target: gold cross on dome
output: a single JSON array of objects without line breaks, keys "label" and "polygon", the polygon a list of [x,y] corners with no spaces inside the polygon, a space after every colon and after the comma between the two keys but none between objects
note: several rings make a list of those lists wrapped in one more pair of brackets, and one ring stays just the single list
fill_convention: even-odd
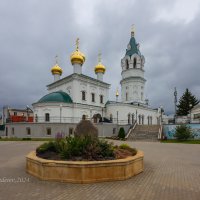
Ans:
[{"label": "gold cross on dome", "polygon": [[101,63],[101,52],[99,50],[98,57],[98,62]]},{"label": "gold cross on dome", "polygon": [[57,56],[56,54],[55,59],[56,64],[58,64],[58,54]]},{"label": "gold cross on dome", "polygon": [[80,49],[79,48],[79,38],[77,38],[76,41],[76,50]]}]

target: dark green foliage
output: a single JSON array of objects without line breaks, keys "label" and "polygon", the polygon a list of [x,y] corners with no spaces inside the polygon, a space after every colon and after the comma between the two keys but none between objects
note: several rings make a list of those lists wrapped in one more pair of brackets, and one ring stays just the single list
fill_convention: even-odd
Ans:
[{"label": "dark green foliage", "polygon": [[55,143],[57,142],[51,141],[49,142],[47,142],[39,146],[36,150],[37,153],[43,153],[47,151],[56,152],[57,152],[57,151]]},{"label": "dark green foliage", "polygon": [[74,160],[99,160],[111,158],[113,159],[114,157],[114,150],[111,144],[104,140],[99,140],[98,138],[94,138],[87,136],[85,137],[68,137],[64,139],[58,139],[54,141],[50,141],[49,143],[45,143],[38,147],[36,151],[38,155],[47,152],[57,152],[59,155],[61,159]]},{"label": "dark green foliage", "polygon": [[123,127],[121,127],[119,131],[118,136],[120,139],[124,139],[125,137],[125,131]]},{"label": "dark green foliage", "polygon": [[22,138],[22,140],[27,141],[31,140],[31,138]]},{"label": "dark green foliage", "polygon": [[128,144],[121,144],[119,147],[119,149],[124,149],[129,151],[133,154],[131,155],[136,155],[137,151],[135,148],[131,148]]},{"label": "dark green foliage", "polygon": [[176,137],[176,139],[181,140],[186,140],[194,137],[193,136],[191,129],[189,129],[191,128],[185,125],[181,125],[176,127],[176,131],[174,137]]},{"label": "dark green foliage", "polygon": [[191,109],[200,102],[199,101],[193,94],[192,96],[192,94],[187,88],[186,90],[181,98],[180,97],[179,104],[178,103],[177,107],[178,108],[176,114],[178,116],[184,116],[189,114]]}]

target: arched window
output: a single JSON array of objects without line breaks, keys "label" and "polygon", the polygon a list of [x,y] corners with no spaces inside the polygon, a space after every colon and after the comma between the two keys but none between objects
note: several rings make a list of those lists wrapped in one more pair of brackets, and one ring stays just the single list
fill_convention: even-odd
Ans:
[{"label": "arched window", "polygon": [[136,68],[137,64],[137,59],[135,57],[134,60],[133,67]]},{"label": "arched window", "polygon": [[142,117],[142,124],[144,124],[144,115],[142,115],[141,119]]},{"label": "arched window", "polygon": [[135,119],[134,118],[134,114],[132,114],[132,124],[134,124]]},{"label": "arched window", "polygon": [[50,114],[49,113],[45,113],[45,121],[48,122],[50,121]]},{"label": "arched window", "polygon": [[128,114],[128,124],[130,124],[130,120],[131,116],[132,115]]},{"label": "arched window", "polygon": [[111,123],[113,120],[113,116],[114,115],[110,114],[110,119]]},{"label": "arched window", "polygon": [[84,91],[80,92],[82,93],[82,100],[86,100],[86,92]]},{"label": "arched window", "polygon": [[139,124],[141,124],[141,115],[138,116],[139,120]]},{"label": "arched window", "polygon": [[129,63],[127,59],[126,62],[126,69],[129,69]]}]

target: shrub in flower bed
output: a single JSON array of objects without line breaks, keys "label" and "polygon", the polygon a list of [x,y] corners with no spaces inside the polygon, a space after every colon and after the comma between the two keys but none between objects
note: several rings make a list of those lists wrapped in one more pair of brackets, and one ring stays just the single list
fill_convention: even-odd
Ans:
[{"label": "shrub in flower bed", "polygon": [[51,141],[43,144],[36,149],[36,153],[39,157],[47,159],[62,160],[80,160],[78,161],[85,160],[91,161],[94,160],[108,160],[119,159],[124,158],[128,156],[132,156],[136,154],[137,150],[128,146],[128,145],[124,144],[119,146],[115,146],[111,143],[109,143],[105,140],[101,140],[97,138],[93,138],[89,136],[84,136],[86,137],[74,137],[60,138],[56,138],[55,141]]}]

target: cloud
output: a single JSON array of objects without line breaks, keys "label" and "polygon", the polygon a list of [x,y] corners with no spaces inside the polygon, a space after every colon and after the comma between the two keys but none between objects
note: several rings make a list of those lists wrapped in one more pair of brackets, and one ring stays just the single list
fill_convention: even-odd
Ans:
[{"label": "cloud", "polygon": [[1,63],[0,84],[0,108],[4,105],[19,107],[24,107],[35,102],[47,93],[45,86],[53,81],[50,71],[55,62],[54,58],[58,53],[59,59],[59,63],[64,71],[63,76],[66,76],[73,72],[69,57],[75,48],[75,41],[78,36],[80,39],[80,50],[86,54],[86,61],[83,67],[83,72],[95,78],[94,67],[97,63],[97,55],[100,49],[102,53],[102,62],[107,68],[104,80],[112,84],[110,92],[110,99],[115,99],[115,92],[117,87],[120,87],[121,73],[121,60],[125,54],[125,51],[130,38],[130,29],[132,24],[135,24],[136,30],[136,39],[140,44],[140,49],[146,60],[145,66],[146,88],[146,95],[149,99],[153,108],[162,105],[168,113],[172,113],[174,109],[173,100],[173,88],[177,87],[179,98],[187,86],[199,99],[200,97],[199,76],[200,71],[199,64],[200,41],[199,37],[200,33],[200,29],[198,25],[200,19],[199,6],[199,2],[195,0],[188,4],[187,1],[174,0],[166,1],[156,0],[126,1],[112,0],[108,1],[102,0],[92,1],[86,0],[68,1],[62,0],[46,1],[33,0],[5,1],[1,1],[0,14],[0,22],[1,26],[0,33],[0,59]]}]

